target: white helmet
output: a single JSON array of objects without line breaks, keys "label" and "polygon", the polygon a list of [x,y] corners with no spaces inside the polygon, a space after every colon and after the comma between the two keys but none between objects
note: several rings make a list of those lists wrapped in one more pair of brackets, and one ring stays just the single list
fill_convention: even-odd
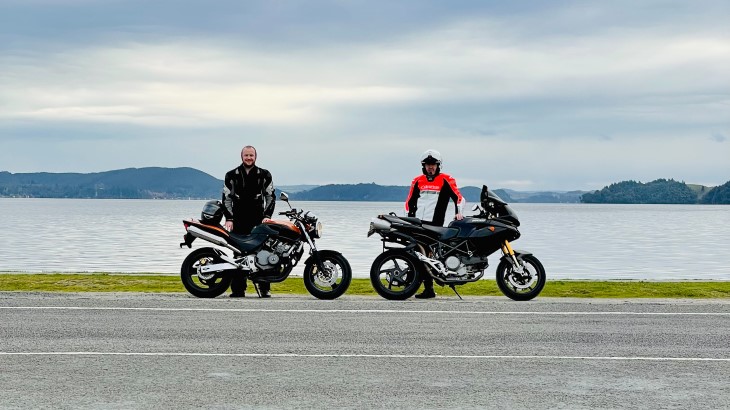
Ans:
[{"label": "white helmet", "polygon": [[426,165],[427,163],[432,164],[436,164],[440,166],[442,162],[442,157],[439,151],[432,149],[428,149],[422,154],[421,159],[421,164]]}]

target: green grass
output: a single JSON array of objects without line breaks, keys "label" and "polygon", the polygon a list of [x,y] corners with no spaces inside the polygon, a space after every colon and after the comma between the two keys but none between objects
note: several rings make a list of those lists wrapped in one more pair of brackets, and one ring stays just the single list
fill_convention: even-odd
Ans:
[{"label": "green grass", "polygon": [[[149,293],[186,292],[178,275],[143,274],[135,275],[102,273],[84,274],[25,274],[3,273],[0,277],[0,291],[25,292],[142,292]],[[585,281],[549,280],[539,297],[618,298],[730,298],[730,282],[717,281],[711,282],[690,281],[686,282],[614,281]],[[483,280],[456,288],[462,296],[502,296],[494,280]],[[283,282],[272,284],[272,292],[276,294],[308,294],[301,279],[292,277]],[[354,279],[346,295],[377,296],[368,279]],[[450,289],[437,287],[438,295],[456,297]]]}]

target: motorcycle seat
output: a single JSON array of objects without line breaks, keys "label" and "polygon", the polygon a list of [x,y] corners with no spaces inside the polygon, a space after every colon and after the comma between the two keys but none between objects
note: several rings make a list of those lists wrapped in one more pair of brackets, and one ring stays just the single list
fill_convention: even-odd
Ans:
[{"label": "motorcycle seat", "polygon": [[380,218],[393,223],[399,223],[403,222],[417,226],[422,226],[422,220],[412,217],[408,217],[392,215],[380,215]]},{"label": "motorcycle seat", "polygon": [[236,248],[240,250],[244,253],[252,251],[261,246],[266,239],[267,235],[243,235],[230,233],[230,241]]},{"label": "motorcycle seat", "polygon": [[438,234],[441,240],[447,240],[455,237],[459,234],[459,229],[455,228],[449,228],[443,227],[424,224],[422,227],[427,230],[434,232]]},{"label": "motorcycle seat", "polygon": [[421,226],[422,224],[422,220],[418,218],[412,217],[398,217],[402,220],[418,226]]}]

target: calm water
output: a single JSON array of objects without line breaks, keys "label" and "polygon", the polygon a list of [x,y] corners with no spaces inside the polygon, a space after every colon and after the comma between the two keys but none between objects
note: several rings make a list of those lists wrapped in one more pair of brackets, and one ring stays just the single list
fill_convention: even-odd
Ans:
[{"label": "calm water", "polygon": [[[633,205],[529,204],[513,204],[522,222],[522,237],[514,243],[514,248],[532,251],[545,265],[549,279],[575,279],[730,280],[730,206]],[[0,240],[0,271],[49,272],[148,272],[177,273],[181,262],[189,251],[178,247],[184,232],[182,219],[198,216],[205,201],[32,199],[0,199],[0,212],[3,216]],[[401,212],[401,203],[378,202],[294,202],[293,206],[310,210],[316,213],[324,224],[324,236],[318,243],[319,249],[335,249],[343,253],[351,263],[355,277],[367,277],[371,262],[381,250],[381,243],[376,237],[366,238],[370,219],[380,213]],[[499,256],[490,257],[490,270],[486,276],[492,277]],[[277,211],[285,209],[286,203],[277,202]],[[197,240],[195,246],[204,246],[205,242]],[[294,274],[302,273],[299,265]]]}]

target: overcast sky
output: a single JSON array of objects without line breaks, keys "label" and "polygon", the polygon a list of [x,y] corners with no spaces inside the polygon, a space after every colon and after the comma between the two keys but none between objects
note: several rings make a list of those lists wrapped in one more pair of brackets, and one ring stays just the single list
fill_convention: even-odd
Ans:
[{"label": "overcast sky", "polygon": [[730,1],[666,1],[641,0],[586,1],[332,0],[328,1],[38,0],[0,0],[0,172],[94,172],[133,167],[194,167],[219,178],[240,163],[240,148],[250,143],[259,149],[258,165],[271,170],[276,185],[374,182],[383,185],[406,185],[420,172],[419,155],[429,147],[442,151],[445,171],[455,177],[460,186],[488,184],[492,187],[525,190],[591,190],[622,180],[650,181],[662,177],[714,186],[730,180]]}]

